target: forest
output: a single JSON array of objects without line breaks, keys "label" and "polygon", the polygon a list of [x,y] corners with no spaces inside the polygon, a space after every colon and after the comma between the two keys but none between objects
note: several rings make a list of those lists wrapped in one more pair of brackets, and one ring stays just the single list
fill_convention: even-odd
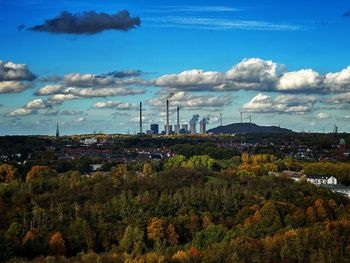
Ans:
[{"label": "forest", "polygon": [[313,174],[331,173],[342,176],[340,181],[349,182],[349,163],[299,163],[289,158],[279,159],[270,154],[238,155],[235,151],[229,152],[216,159],[208,155],[199,155],[181,149],[184,155],[178,155],[162,161],[125,164],[116,164],[107,171],[84,174],[73,168],[60,173],[51,165],[34,165],[27,171],[20,170],[14,165],[4,163],[0,165],[0,262],[7,262],[245,262],[350,262],[350,203],[347,198],[303,181],[297,183],[283,176],[269,176],[268,171],[280,172],[285,169],[300,170]]}]

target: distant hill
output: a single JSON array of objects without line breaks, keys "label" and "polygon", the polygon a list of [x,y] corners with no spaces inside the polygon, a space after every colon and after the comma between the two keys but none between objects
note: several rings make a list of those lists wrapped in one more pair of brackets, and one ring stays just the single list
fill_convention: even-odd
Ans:
[{"label": "distant hill", "polygon": [[256,124],[252,123],[234,123],[229,125],[216,127],[207,131],[208,133],[221,134],[250,134],[263,133],[280,134],[284,134],[293,133],[293,131],[288,129],[282,128],[275,126],[260,126]]}]

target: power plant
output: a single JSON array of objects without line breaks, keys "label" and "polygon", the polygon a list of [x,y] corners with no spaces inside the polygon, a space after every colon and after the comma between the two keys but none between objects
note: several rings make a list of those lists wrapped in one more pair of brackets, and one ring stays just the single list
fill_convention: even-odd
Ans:
[{"label": "power plant", "polygon": [[[197,114],[193,115],[191,119],[187,125],[187,123],[183,124],[180,123],[180,108],[178,105],[176,108],[176,124],[170,125],[170,118],[169,101],[167,98],[166,103],[166,118],[164,127],[164,131],[160,132],[158,124],[154,123],[150,125],[150,129],[145,132],[149,135],[154,135],[161,134],[165,135],[178,134],[176,135],[185,134],[197,134],[197,125],[199,122],[200,128],[200,134],[206,134],[207,129],[207,125],[209,122],[209,117],[204,117],[200,122],[199,120],[200,116]],[[144,134],[143,129],[143,111],[142,102],[140,102],[139,107],[139,135]]]}]

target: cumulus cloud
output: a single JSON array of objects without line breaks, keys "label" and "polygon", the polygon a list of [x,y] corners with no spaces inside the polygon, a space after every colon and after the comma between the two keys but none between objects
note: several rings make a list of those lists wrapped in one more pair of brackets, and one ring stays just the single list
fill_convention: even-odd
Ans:
[{"label": "cumulus cloud", "polygon": [[25,106],[26,109],[44,109],[49,108],[53,106],[51,102],[43,100],[44,99],[35,99],[33,100],[28,102]]},{"label": "cumulus cloud", "polygon": [[285,71],[285,66],[269,60],[264,60],[257,58],[246,58],[225,72],[207,71],[197,69],[184,71],[178,74],[169,74],[161,76],[150,81],[151,84],[158,87],[164,87],[176,90],[191,91],[226,91],[249,90],[290,93],[324,93],[341,92],[350,91],[350,66],[340,72],[321,74],[312,69],[303,69],[295,71]]},{"label": "cumulus cloud", "polygon": [[34,87],[32,82],[37,77],[29,70],[27,65],[23,64],[18,64],[11,62],[5,62],[0,60],[0,93],[19,93],[29,88]]},{"label": "cumulus cloud", "polygon": [[331,104],[350,104],[350,92],[345,92],[347,93],[343,93],[332,97],[326,101],[326,103]]},{"label": "cumulus cloud", "polygon": [[63,85],[47,85],[43,87],[38,89],[35,93],[35,95],[48,95],[57,94],[63,92],[65,88]]},{"label": "cumulus cloud", "polygon": [[[47,109],[51,109],[54,105],[58,104],[55,102],[49,101],[41,99],[35,99],[28,102],[22,107],[15,110],[4,115],[9,117],[24,116],[36,114],[38,113],[38,110]],[[54,115],[52,111],[48,112],[48,110],[45,115]]]},{"label": "cumulus cloud", "polygon": [[80,97],[98,97],[117,96],[122,96],[139,94],[143,94],[145,90],[137,89],[132,89],[126,88],[120,87],[122,88],[116,88],[113,87],[109,88],[103,88],[97,89],[89,88],[85,89],[75,88],[69,88],[65,90],[65,93]]},{"label": "cumulus cloud", "polygon": [[0,81],[32,81],[37,77],[28,69],[27,65],[23,64],[18,64],[11,62],[4,62],[0,60]]},{"label": "cumulus cloud", "polygon": [[114,83],[114,79],[112,77],[106,76],[99,76],[92,74],[88,74],[72,73],[64,76],[64,80],[67,86],[71,85],[69,86],[80,87],[88,87],[101,86],[105,86],[110,85]]},{"label": "cumulus cloud", "polygon": [[113,87],[99,88],[96,89],[92,88],[83,88],[69,87],[71,88],[67,88],[61,93],[55,94],[50,96],[48,100],[55,101],[61,101],[78,99],[87,98],[101,97],[116,96],[122,96],[142,94],[145,92],[143,89],[136,89],[121,87],[117,88]]},{"label": "cumulus cloud", "polygon": [[165,103],[166,99],[169,99],[172,105],[178,106],[182,108],[192,109],[205,108],[220,108],[231,104],[231,97],[227,96],[200,95],[195,95],[182,91],[178,92],[172,93],[159,96],[159,95],[149,100],[148,99],[148,104],[153,107],[165,107]]},{"label": "cumulus cloud", "polygon": [[107,108],[111,108],[119,110],[133,110],[138,109],[138,105],[137,104],[118,102],[120,101],[109,101],[105,102],[98,102],[94,104],[94,107],[100,109]]},{"label": "cumulus cloud", "polygon": [[18,108],[20,109],[17,109],[11,112],[5,114],[5,116],[10,117],[14,117],[25,116],[35,114],[37,113],[37,111],[32,109],[22,108]]},{"label": "cumulus cloud", "polygon": [[350,66],[345,69],[344,69],[339,72],[333,73],[329,73],[325,75],[325,85],[330,88],[331,91],[338,92],[349,91],[350,89]]},{"label": "cumulus cloud", "polygon": [[72,73],[64,76],[64,84],[68,87],[95,87],[118,86],[141,85],[145,85],[149,83],[145,80],[137,77],[133,77],[136,73],[128,72],[120,72],[104,74],[101,75],[89,74]]},{"label": "cumulus cloud", "polygon": [[57,16],[52,19],[45,20],[44,24],[37,25],[28,29],[32,31],[42,32],[46,32],[56,34],[64,33],[65,34],[85,34],[90,35],[99,33],[106,30],[118,30],[127,31],[140,25],[141,21],[139,17],[134,17],[130,16],[129,11],[124,10],[115,14],[99,13],[92,11],[81,13],[73,14],[66,11]]},{"label": "cumulus cloud", "polygon": [[61,102],[68,100],[80,99],[81,97],[76,96],[71,94],[54,94],[49,97],[50,101]]},{"label": "cumulus cloud", "polygon": [[205,90],[212,91],[232,91],[244,89],[253,90],[267,90],[276,89],[276,85],[278,78],[278,74],[281,66],[271,61],[267,61],[257,58],[249,58],[243,60],[232,68],[225,72],[209,71],[208,72],[198,69],[185,71],[179,74],[175,74],[165,75],[155,79],[152,82],[153,85],[161,87],[167,87],[175,89],[199,91]]},{"label": "cumulus cloud", "polygon": [[0,81],[0,93],[19,93],[29,88],[33,87],[33,84],[31,83],[25,83],[18,81]]},{"label": "cumulus cloud", "polygon": [[289,92],[298,91],[300,92],[305,91],[307,92],[310,91],[322,92],[323,86],[323,79],[320,74],[311,69],[304,69],[299,71],[291,72],[287,72],[282,75],[279,79],[277,85],[277,90],[280,91],[291,91]]},{"label": "cumulus cloud", "polygon": [[206,72],[202,70],[195,69],[191,70],[185,71],[179,74],[175,74],[165,75],[160,77],[153,80],[153,85],[161,87],[166,87],[180,89],[184,88],[187,90],[195,90],[197,89],[202,90],[211,89],[216,86],[220,85],[224,79],[222,73],[212,71]]},{"label": "cumulus cloud", "polygon": [[313,109],[315,104],[317,100],[315,96],[303,96],[303,97],[292,95],[281,95],[274,98],[265,94],[259,93],[247,103],[243,105],[242,110],[247,112],[262,113],[268,113],[291,114],[301,114],[309,112]]}]

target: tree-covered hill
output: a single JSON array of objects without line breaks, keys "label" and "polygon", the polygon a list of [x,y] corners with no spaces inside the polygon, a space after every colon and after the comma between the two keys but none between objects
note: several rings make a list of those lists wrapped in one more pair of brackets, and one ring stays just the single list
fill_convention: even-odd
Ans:
[{"label": "tree-covered hill", "polygon": [[207,156],[195,156],[188,158],[179,156],[169,159],[158,172],[151,164],[145,163],[138,171],[121,164],[104,173],[95,173],[88,177],[82,177],[79,172],[72,171],[59,175],[50,167],[36,166],[28,172],[25,181],[15,180],[16,171],[7,167],[6,173],[13,173],[6,182],[0,185],[0,261],[21,262],[31,261],[36,262],[350,262],[350,202],[346,198],[305,182],[295,183],[288,178],[267,176],[265,170],[274,169],[273,157],[255,156],[250,163],[245,155],[237,168],[233,167],[214,172],[215,160]]}]

